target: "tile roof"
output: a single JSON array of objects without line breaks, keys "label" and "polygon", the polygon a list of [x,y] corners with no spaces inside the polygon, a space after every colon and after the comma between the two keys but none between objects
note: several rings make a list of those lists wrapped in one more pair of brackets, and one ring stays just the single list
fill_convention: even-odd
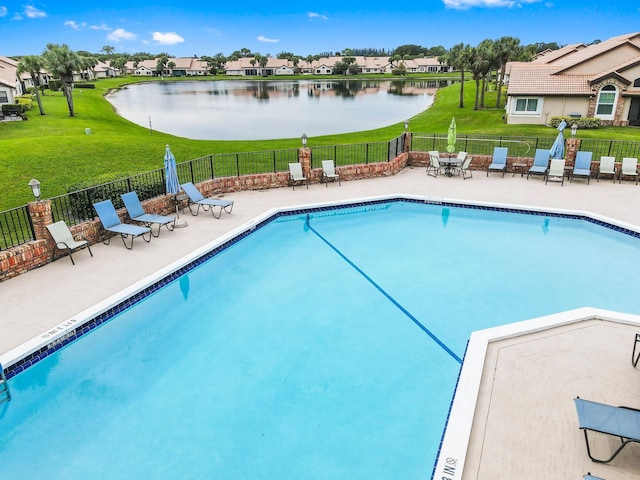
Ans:
[{"label": "tile roof", "polygon": [[540,63],[547,64],[552,63],[565,56],[576,52],[586,47],[586,45],[582,43],[573,44],[567,45],[556,50],[549,51],[537,56],[531,63],[535,63],[540,64]]},{"label": "tile roof", "polygon": [[558,70],[558,66],[551,66],[527,63],[512,65],[511,73],[507,93],[509,95],[529,95],[534,94],[557,95],[587,95],[591,93],[591,88],[589,82],[591,75],[554,75]]}]

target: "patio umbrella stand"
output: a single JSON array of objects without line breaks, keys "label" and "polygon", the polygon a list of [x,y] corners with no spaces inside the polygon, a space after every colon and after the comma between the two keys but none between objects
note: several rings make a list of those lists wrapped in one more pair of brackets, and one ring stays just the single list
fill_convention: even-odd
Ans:
[{"label": "patio umbrella stand", "polygon": [[179,193],[181,189],[179,184],[175,157],[172,153],[169,145],[166,145],[166,149],[164,159],[164,163],[166,186],[166,193],[173,195],[176,211],[176,217],[175,228],[182,228],[188,226],[187,222],[179,218]]}]

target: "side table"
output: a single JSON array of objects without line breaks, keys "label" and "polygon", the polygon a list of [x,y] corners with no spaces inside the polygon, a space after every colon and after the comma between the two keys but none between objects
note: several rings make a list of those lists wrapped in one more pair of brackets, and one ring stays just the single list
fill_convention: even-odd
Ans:
[{"label": "side table", "polygon": [[526,169],[527,165],[526,163],[514,163],[512,164],[513,172],[512,177],[516,175],[515,174],[519,172],[522,178],[525,172],[525,167]]}]

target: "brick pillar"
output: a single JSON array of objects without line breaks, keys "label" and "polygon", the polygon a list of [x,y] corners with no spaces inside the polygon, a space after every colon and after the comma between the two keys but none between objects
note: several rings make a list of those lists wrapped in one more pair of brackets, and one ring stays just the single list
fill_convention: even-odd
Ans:
[{"label": "brick pillar", "polygon": [[565,158],[568,164],[572,164],[575,160],[576,154],[580,147],[581,141],[580,139],[573,137],[566,138]]},{"label": "brick pillar", "polygon": [[404,135],[404,147],[403,151],[404,153],[408,153],[410,151],[410,147],[411,143],[412,135],[410,132],[405,132]]},{"label": "brick pillar", "polygon": [[306,147],[298,149],[299,161],[301,163],[303,174],[307,179],[311,179],[311,150]]},{"label": "brick pillar", "polygon": [[30,202],[28,205],[28,209],[34,229],[36,240],[46,240],[50,239],[46,225],[53,223],[53,220],[50,200],[44,200],[36,202]]}]

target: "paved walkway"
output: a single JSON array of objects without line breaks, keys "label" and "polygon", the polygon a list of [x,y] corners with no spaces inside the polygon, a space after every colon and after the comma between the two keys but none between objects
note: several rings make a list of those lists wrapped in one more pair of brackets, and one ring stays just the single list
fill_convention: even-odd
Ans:
[{"label": "paved walkway", "polygon": [[[136,239],[133,251],[127,251],[117,237],[107,246],[100,244],[93,247],[94,259],[85,251],[75,253],[75,267],[65,258],[0,284],[0,356],[109,297],[272,208],[301,205],[393,194],[403,194],[591,212],[613,218],[625,224],[640,226],[640,187],[631,182],[613,185],[611,181],[565,183],[562,187],[556,183],[545,184],[539,176],[528,180],[524,177],[475,172],[472,179],[426,176],[424,168],[406,168],[395,176],[325,185],[311,185],[308,190],[303,187],[241,192],[227,196],[235,201],[234,212],[217,220],[202,213],[197,217],[183,215],[189,227],[164,232],[148,244]],[[640,474],[640,454],[637,445],[628,446],[630,458],[612,466],[602,466],[589,462],[577,427],[560,453],[547,447],[542,425],[517,425],[519,439],[501,434],[513,430],[510,426],[522,410],[553,408],[553,402],[542,405],[528,405],[528,396],[518,389],[528,387],[519,372],[528,372],[539,376],[540,388],[556,396],[552,389],[556,383],[546,382],[547,373],[559,367],[563,374],[573,378],[593,346],[605,343],[609,347],[606,352],[595,351],[592,360],[620,348],[620,359],[626,369],[630,356],[629,345],[613,336],[610,341],[601,342],[607,333],[594,329],[582,329],[579,337],[552,335],[543,342],[499,346],[493,377],[482,388],[491,390],[491,407],[485,405],[475,414],[483,417],[482,426],[474,428],[471,452],[464,478],[490,479],[503,478],[533,479],[546,478],[581,478],[587,469],[608,479],[638,478]],[[609,383],[625,382],[627,397],[640,407],[640,372],[633,370],[622,378],[616,377],[616,365],[607,362]],[[564,398],[575,394],[576,388],[559,394]],[[561,339],[562,351],[558,352],[554,338]],[[630,376],[635,376],[633,389],[629,386]],[[566,381],[557,375],[560,384]],[[498,402],[503,397],[510,400]]]}]

